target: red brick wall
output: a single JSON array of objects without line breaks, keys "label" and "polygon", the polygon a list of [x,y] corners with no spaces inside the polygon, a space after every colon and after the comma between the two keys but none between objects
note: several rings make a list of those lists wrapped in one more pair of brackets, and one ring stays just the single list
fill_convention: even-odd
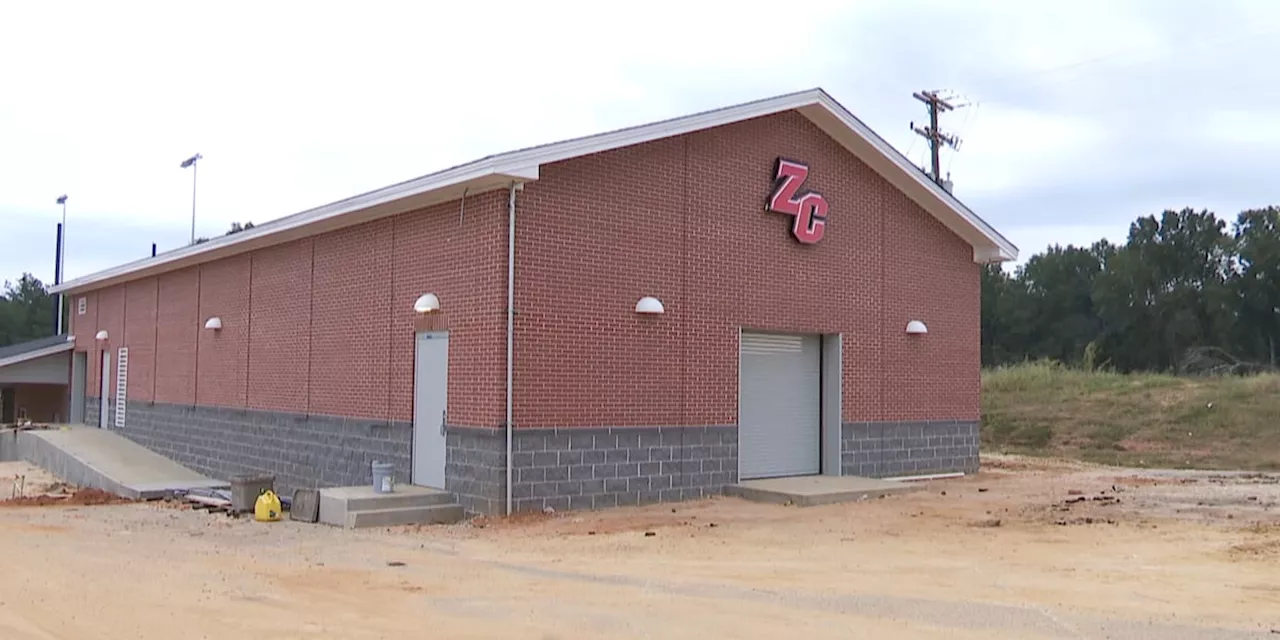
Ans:
[{"label": "red brick wall", "polygon": [[308,409],[308,383],[310,356],[312,252],[313,246],[311,238],[253,252],[251,296],[253,300],[253,322],[250,328],[250,360],[248,364],[249,386],[247,400],[249,408],[299,413],[306,413]]},{"label": "red brick wall", "polygon": [[[972,249],[800,115],[788,113],[542,167],[542,178],[526,188],[518,207],[517,258],[516,425],[527,427],[737,423],[738,328],[845,334],[844,420],[975,419],[978,414],[979,340],[979,268],[972,260]],[[790,235],[790,217],[763,211],[778,156],[805,162],[812,168],[805,187],[823,194],[831,207],[825,237],[815,246],[802,246]],[[639,317],[633,309],[641,295],[657,295],[667,307],[662,317]],[[909,319],[925,320],[931,334],[911,340],[902,332]]]},{"label": "red brick wall", "polygon": [[[76,294],[71,297],[72,312],[69,327],[70,331],[75,337],[75,351],[87,353],[88,368],[86,374],[86,387],[90,396],[96,397],[98,393],[98,377],[99,357],[94,338],[97,331],[97,325],[98,307],[97,302],[98,296],[97,292],[89,292]],[[84,297],[86,301],[86,312],[83,316],[77,313],[77,301],[80,297]]]},{"label": "red brick wall", "polygon": [[[388,356],[391,315],[391,261],[392,219],[375,222],[315,237],[312,323],[310,408],[312,412],[331,415],[388,416],[389,380]],[[401,312],[410,313],[408,306]]]},{"label": "red brick wall", "polygon": [[[978,414],[978,270],[969,247],[798,114],[783,114],[542,167],[542,177],[518,195],[516,426],[595,426],[736,423],[739,328],[844,334],[845,420],[974,419]],[[154,335],[154,401],[402,420],[411,420],[414,299],[427,290],[440,294],[444,310],[430,325],[450,329],[450,423],[497,427],[504,418],[506,191],[494,191],[441,205],[141,281],[88,294],[89,313],[73,324],[82,350],[99,327],[145,351],[148,327]],[[790,218],[763,210],[778,155],[809,163],[807,187],[823,194],[831,206],[826,235],[816,246],[801,246],[790,236]],[[661,317],[639,317],[632,309],[641,295],[660,296],[668,311]],[[910,318],[928,322],[930,335],[910,339],[902,331]],[[131,389],[149,376],[145,359],[132,356]],[[210,315],[222,316],[224,328],[217,336],[201,327]],[[90,358],[90,393],[96,396],[96,352]],[[156,290],[154,314],[137,307],[148,304],[148,286]]]},{"label": "red brick wall", "polygon": [[[195,370],[196,382],[195,404],[234,407],[246,407],[249,335],[250,323],[250,273],[252,253],[236,256],[199,266],[199,293],[198,314],[194,321],[197,359]],[[219,330],[206,329],[204,325],[212,316],[222,319],[223,328]]]},{"label": "red brick wall", "polygon": [[505,418],[505,310],[507,235],[507,189],[467,197],[464,210],[457,201],[421,212],[396,217],[393,232],[393,319],[390,349],[390,397],[393,416],[409,421],[412,409],[415,314],[405,312],[423,292],[436,292],[441,298],[443,323],[450,331],[450,366],[448,376],[449,422],[454,424],[497,427]]},{"label": "red brick wall", "polygon": [[196,397],[196,338],[201,326],[198,319],[201,288],[200,268],[188,268],[158,276],[159,288],[157,307],[157,344],[155,402],[175,404],[194,404]]},{"label": "red brick wall", "polygon": [[[91,349],[88,394],[96,398],[99,357],[93,337],[99,327],[110,331],[109,349],[130,344],[130,400],[151,400],[154,385],[153,401],[411,421],[415,315],[411,305],[422,292],[437,292],[445,310],[429,324],[450,331],[450,423],[496,427],[503,418],[505,307],[506,190],[468,196],[464,213],[457,201],[450,203],[90,293],[87,319],[74,325],[79,349]],[[224,329],[216,332],[202,328],[210,316],[221,317]]]},{"label": "red brick wall", "polygon": [[127,395],[130,400],[149,402],[153,400],[155,391],[156,323],[158,284],[158,278],[148,278],[126,284],[126,318],[123,345],[128,347],[129,370]]},{"label": "red brick wall", "polygon": [[[96,374],[101,365],[101,355],[104,350],[112,352],[111,366],[113,376],[115,369],[115,354],[117,349],[124,344],[124,327],[126,298],[124,285],[118,285],[98,291],[95,317],[96,327],[89,336],[88,342],[93,350],[89,358],[92,375],[91,390],[95,396],[100,384],[100,376]],[[93,337],[97,330],[107,330],[109,339],[104,342],[97,342]],[[109,393],[115,394],[114,385]]]}]

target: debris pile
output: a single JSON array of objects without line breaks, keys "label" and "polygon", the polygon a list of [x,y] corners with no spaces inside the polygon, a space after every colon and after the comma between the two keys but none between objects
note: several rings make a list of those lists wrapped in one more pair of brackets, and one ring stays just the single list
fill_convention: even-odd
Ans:
[{"label": "debris pile", "polygon": [[[1095,495],[1087,495],[1082,491],[1073,489],[1068,491],[1068,497],[1055,505],[1052,510],[1057,513],[1069,513],[1078,507],[1104,507],[1120,504],[1121,500],[1115,493],[1119,491],[1118,487],[1113,486],[1111,494],[1104,490]],[[1086,516],[1082,517],[1059,517],[1054,520],[1054,524],[1061,526],[1076,525],[1109,524],[1116,525],[1117,521],[1110,518]]]}]

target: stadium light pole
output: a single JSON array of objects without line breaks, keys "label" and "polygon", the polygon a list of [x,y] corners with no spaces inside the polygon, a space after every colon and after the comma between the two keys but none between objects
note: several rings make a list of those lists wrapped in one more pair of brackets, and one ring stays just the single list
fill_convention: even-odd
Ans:
[{"label": "stadium light pole", "polygon": [[[64,269],[65,255],[66,205],[68,197],[64,194],[56,198],[56,203],[62,206],[62,220],[58,230],[54,284],[61,284]],[[56,328],[56,335],[63,335],[63,320],[64,298],[63,293],[57,293],[57,299],[56,318],[55,322]]]},{"label": "stadium light pole", "polygon": [[198,153],[180,163],[180,167],[184,169],[190,167],[193,171],[192,217],[191,226],[191,236],[190,240],[191,244],[195,243],[196,202],[197,172],[197,162],[202,159],[202,155]]}]

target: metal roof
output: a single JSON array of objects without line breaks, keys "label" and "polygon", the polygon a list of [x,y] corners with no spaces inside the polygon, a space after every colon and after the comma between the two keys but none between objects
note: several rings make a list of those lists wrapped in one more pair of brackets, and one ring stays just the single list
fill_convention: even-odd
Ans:
[{"label": "metal roof", "polygon": [[271,221],[238,233],[219,237],[68,281],[51,289],[52,293],[84,291],[199,264],[456,199],[467,193],[473,194],[537,180],[542,165],[789,111],[798,111],[973,247],[975,261],[985,263],[1016,259],[1018,250],[1012,243],[945,189],[932,181],[920,169],[821,89],[812,89],[629,128],[493,155],[468,163]]},{"label": "metal roof", "polygon": [[33,340],[0,348],[0,367],[6,366],[74,349],[74,336],[66,335],[56,335],[50,337]]}]

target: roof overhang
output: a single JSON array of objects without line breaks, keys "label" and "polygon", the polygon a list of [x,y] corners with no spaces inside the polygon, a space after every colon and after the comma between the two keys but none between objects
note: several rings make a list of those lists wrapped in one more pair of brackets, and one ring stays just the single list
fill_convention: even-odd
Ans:
[{"label": "roof overhang", "polygon": [[0,368],[1,368],[73,350],[75,345],[74,336],[68,336],[67,341],[63,343],[14,355],[6,358],[0,358]]},{"label": "roof overhang", "polygon": [[407,212],[458,199],[464,194],[473,195],[538,179],[538,166],[517,167],[494,158],[450,169],[302,212],[239,232],[115,267],[51,287],[50,293],[70,293],[99,288],[180,269]]},{"label": "roof overhang", "polygon": [[1017,259],[1018,248],[950,193],[932,180],[882,138],[826,94],[822,93],[814,103],[797,109],[848,150],[973,247],[974,261],[985,264]]},{"label": "roof overhang", "polygon": [[798,111],[973,247],[975,262],[986,263],[1017,259],[1018,249],[970,209],[915,167],[911,162],[821,89],[815,89],[591,136],[496,155],[282,218],[243,231],[109,269],[51,287],[53,293],[73,293],[167,272],[418,209],[474,194],[538,180],[542,165],[792,110]]}]

